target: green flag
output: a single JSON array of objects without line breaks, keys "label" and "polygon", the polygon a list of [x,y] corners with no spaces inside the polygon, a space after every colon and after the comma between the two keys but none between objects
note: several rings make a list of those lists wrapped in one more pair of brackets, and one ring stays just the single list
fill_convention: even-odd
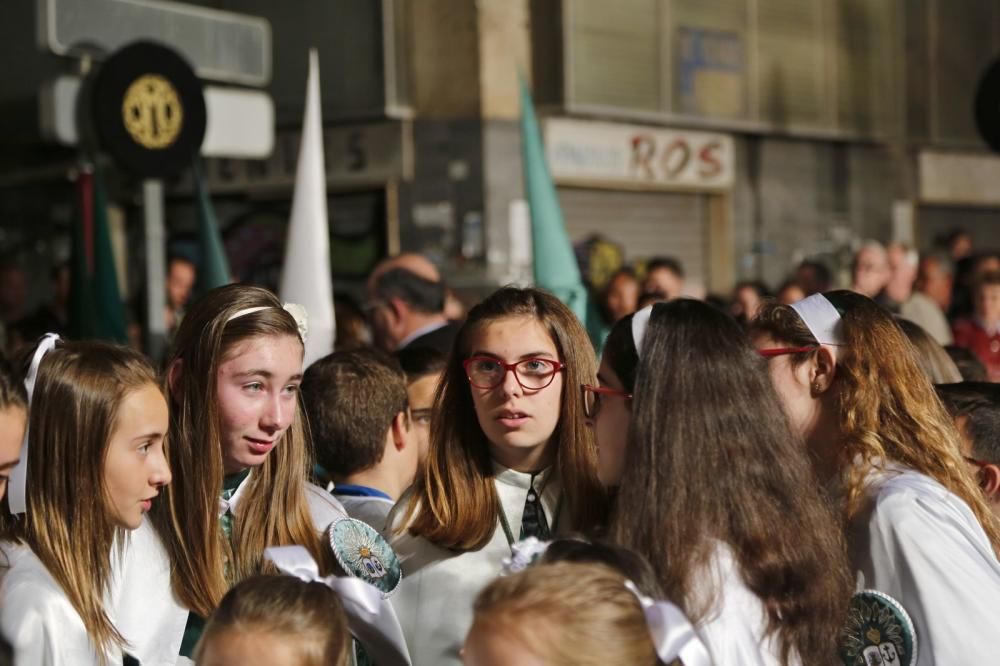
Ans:
[{"label": "green flag", "polygon": [[548,169],[543,144],[530,93],[522,77],[520,81],[521,95],[522,163],[524,174],[526,195],[530,210],[533,247],[533,272],[536,286],[551,292],[567,305],[587,327],[592,339],[596,343],[594,332],[588,324],[593,321],[594,314],[588,306],[588,293],[583,281],[573,248],[567,232],[555,185]]},{"label": "green flag", "polygon": [[98,338],[123,344],[128,342],[125,314],[120,294],[114,255],[107,214],[107,197],[100,172],[96,166],[93,177],[94,209],[94,264],[93,283],[94,303],[96,307]]},{"label": "green flag", "polygon": [[201,252],[201,264],[198,269],[197,282],[199,294],[211,289],[231,283],[231,275],[220,232],[199,162],[196,157],[192,168],[198,203],[199,237]]}]

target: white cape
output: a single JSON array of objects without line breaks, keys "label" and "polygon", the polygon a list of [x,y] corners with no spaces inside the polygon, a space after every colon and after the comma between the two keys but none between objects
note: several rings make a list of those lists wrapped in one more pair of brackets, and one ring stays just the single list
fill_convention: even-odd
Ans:
[{"label": "white cape", "polygon": [[[500,573],[502,560],[511,556],[511,548],[498,521],[493,537],[487,545],[476,551],[457,553],[437,546],[420,537],[416,537],[404,532],[390,542],[402,562],[403,578],[399,587],[390,599],[400,621],[414,666],[459,666],[462,662],[459,654],[472,621],[472,605],[479,592]],[[496,466],[495,483],[503,509],[516,542],[520,532],[522,515],[530,483],[531,475]],[[545,483],[550,470],[536,476],[536,484],[543,484],[542,505],[550,524],[555,526],[558,519],[556,512],[562,490],[557,478]],[[569,522],[564,515],[561,524]],[[405,498],[398,506],[405,506]]]},{"label": "white cape", "polygon": [[[1,548],[10,568],[4,570],[0,591],[0,632],[14,647],[14,661],[19,666],[82,666],[99,663],[98,655],[81,619],[60,586],[31,549],[26,546],[5,542]],[[109,665],[122,663],[121,649],[113,648],[102,654]]]},{"label": "white cape", "polygon": [[996,607],[1000,596],[1000,565],[985,533],[966,503],[930,477],[899,466],[890,466],[886,472],[873,471],[868,478],[867,504],[850,523],[848,541],[852,565],[862,587],[875,589],[891,596],[901,603],[913,620],[918,644],[918,666],[947,665],[972,665],[997,663],[996,637],[1000,635],[1000,613]]}]

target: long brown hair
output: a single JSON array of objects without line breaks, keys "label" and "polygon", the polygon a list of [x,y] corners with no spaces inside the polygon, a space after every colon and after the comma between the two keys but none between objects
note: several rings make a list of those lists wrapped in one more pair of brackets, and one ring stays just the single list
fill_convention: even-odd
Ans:
[{"label": "long brown hair", "polygon": [[656,563],[660,582],[668,598],[681,606],[695,623],[710,613],[715,595],[704,595],[704,571],[720,541],[730,548],[743,582],[759,599],[766,612],[766,632],[779,640],[782,661],[834,658],[837,634],[845,618],[851,587],[842,532],[834,514],[822,497],[801,443],[793,437],[763,362],[736,321],[702,302],[683,299],[654,305],[644,342],[638,373],[623,477],[610,523],[613,539]]},{"label": "long brown hair", "polygon": [[196,663],[201,663],[211,649],[210,644],[223,634],[234,631],[244,634],[263,635],[294,646],[297,666],[347,666],[352,643],[344,610],[336,592],[321,582],[306,582],[291,576],[280,575],[250,576],[227,593],[209,620],[195,651],[194,658]]},{"label": "long brown hair", "polygon": [[549,332],[565,368],[558,426],[552,436],[557,444],[557,468],[565,496],[565,505],[578,530],[595,526],[601,521],[604,495],[596,475],[596,452],[592,433],[585,423],[578,387],[583,383],[592,383],[596,375],[596,362],[588,336],[571,310],[552,295],[538,289],[503,287],[472,309],[458,334],[435,399],[430,448],[422,476],[418,476],[406,507],[402,523],[412,534],[424,537],[437,545],[458,550],[476,550],[486,545],[493,536],[499,518],[498,503],[488,443],[476,416],[469,384],[462,364],[471,352],[472,339],[485,327],[499,320],[517,317],[532,317]]},{"label": "long brown hair", "polygon": [[607,664],[626,664],[640,666],[660,665],[640,601],[626,586],[626,577],[605,564],[564,561],[533,566],[512,576],[497,578],[478,595],[474,605],[474,624],[470,633],[485,631],[520,644],[551,666],[597,666]]},{"label": "long brown hair", "polygon": [[[980,490],[966,470],[961,451],[960,436],[932,385],[916,360],[916,352],[893,317],[869,298],[847,291],[836,291],[825,294],[841,313],[844,344],[839,350],[834,382],[841,384],[837,395],[838,422],[843,443],[841,465],[859,458],[860,464],[850,464],[846,483],[848,519],[864,505],[865,480],[872,468],[881,467],[885,461],[893,461],[933,478],[968,505],[985,531],[996,553],[1000,554],[1000,523],[990,510]],[[793,308],[775,303],[766,303],[752,324],[752,331],[768,334],[776,340],[795,346],[814,346],[818,343]],[[803,352],[792,356],[791,362],[797,365],[807,361],[814,352]]]},{"label": "long brown hair", "polygon": [[113,646],[125,647],[125,642],[106,613],[103,600],[112,575],[110,554],[115,543],[124,544],[125,530],[115,525],[110,518],[104,475],[104,463],[121,402],[131,393],[148,385],[157,386],[156,373],[146,359],[130,349],[104,343],[59,341],[40,361],[29,416],[29,454],[27,458],[26,513],[22,516],[10,516],[6,498],[0,504],[0,533],[3,539],[24,543],[33,551],[59,585],[82,620],[99,654]]},{"label": "long brown hair", "polygon": [[[171,433],[176,446],[171,447],[170,463],[175,480],[153,512],[153,519],[173,562],[172,584],[176,595],[188,608],[207,618],[232,583],[266,569],[262,553],[267,546],[298,544],[307,548],[317,562],[326,563],[329,559],[312,524],[306,497],[306,486],[312,461],[301,404],[297,402],[295,419],[282,438],[282,442],[251,475],[233,528],[231,552],[219,529],[217,506],[224,477],[217,389],[218,368],[236,344],[257,336],[292,336],[299,340],[296,322],[271,291],[243,285],[231,285],[211,290],[191,306],[178,329],[166,366],[181,365],[173,387],[169,375],[164,385],[171,408]],[[238,311],[259,307],[263,309],[230,319]],[[224,574],[223,557],[228,558],[228,583]]]}]

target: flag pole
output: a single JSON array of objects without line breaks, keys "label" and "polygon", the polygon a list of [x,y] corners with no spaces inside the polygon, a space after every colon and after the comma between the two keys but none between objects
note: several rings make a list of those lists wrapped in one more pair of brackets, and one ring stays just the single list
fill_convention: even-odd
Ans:
[{"label": "flag pole", "polygon": [[166,271],[164,251],[166,239],[164,223],[164,189],[162,179],[145,179],[143,183],[143,202],[146,263],[146,299],[147,307],[146,318],[147,322],[146,353],[157,362],[161,360],[165,352],[167,334],[165,312],[166,305],[165,288],[165,275]]}]

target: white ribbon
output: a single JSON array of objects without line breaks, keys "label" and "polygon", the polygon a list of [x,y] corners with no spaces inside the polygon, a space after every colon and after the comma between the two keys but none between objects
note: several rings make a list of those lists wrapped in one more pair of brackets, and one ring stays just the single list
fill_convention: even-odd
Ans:
[{"label": "white ribbon", "polygon": [[[308,314],[304,306],[294,303],[283,303],[282,308],[292,316],[295,321],[301,341],[305,344],[308,332]],[[228,322],[240,317],[267,309],[273,306],[256,306],[239,310],[230,316],[226,321]]]},{"label": "white ribbon", "polygon": [[[26,512],[26,494],[29,432],[26,424],[19,462],[12,470],[9,478],[8,505],[12,515],[22,514]],[[55,347],[56,342],[61,339],[56,333],[47,333],[40,341],[33,355],[25,381],[25,385],[29,407],[29,411],[40,363],[45,354]]]},{"label": "white ribbon", "polygon": [[536,537],[532,536],[511,545],[511,558],[504,558],[501,562],[501,576],[509,576],[520,572],[526,569],[545,553],[551,542],[547,541],[541,541]]},{"label": "white ribbon", "polygon": [[684,666],[712,666],[712,660],[706,647],[683,611],[677,605],[664,601],[656,601],[642,594],[632,581],[626,581],[625,585],[636,597],[642,606],[651,637],[658,656],[665,664],[679,658]]},{"label": "white ribbon", "polygon": [[840,346],[845,343],[841,331],[841,316],[831,302],[822,293],[816,293],[791,305],[815,338],[821,344]]},{"label": "white ribbon", "polygon": [[363,645],[376,664],[387,666],[410,666],[411,662],[400,624],[393,608],[377,588],[358,578],[333,576],[321,577],[317,564],[305,548],[298,545],[265,548],[264,554],[280,571],[309,583],[322,583],[338,594],[347,615],[350,631]]},{"label": "white ribbon", "polygon": [[642,359],[642,345],[648,326],[654,304],[646,307],[634,313],[632,318],[631,325],[632,336],[638,358]]}]

